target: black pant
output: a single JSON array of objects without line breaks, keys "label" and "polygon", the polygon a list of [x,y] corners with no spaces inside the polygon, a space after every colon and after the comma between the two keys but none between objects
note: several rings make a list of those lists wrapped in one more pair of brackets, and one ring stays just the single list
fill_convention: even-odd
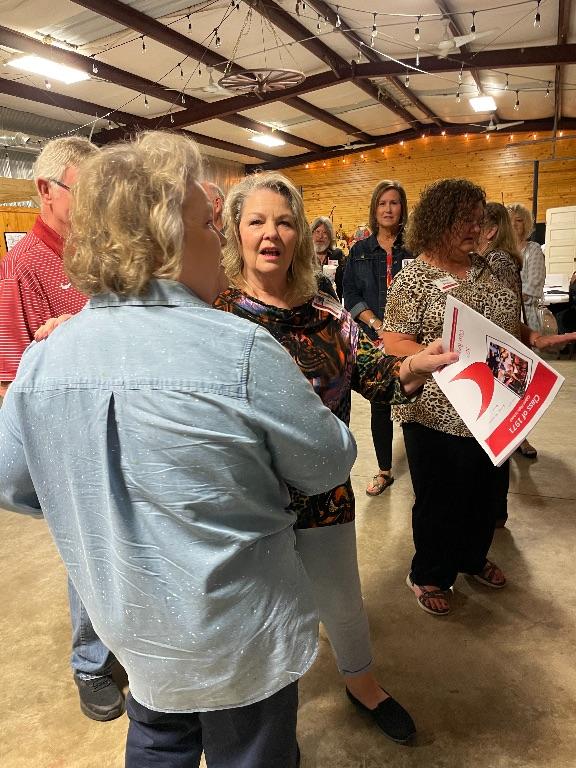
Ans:
[{"label": "black pant", "polygon": [[392,463],[392,453],[393,423],[391,419],[391,408],[390,404],[371,402],[371,431],[379,469],[384,470],[390,470]]},{"label": "black pant", "polygon": [[417,585],[435,585],[443,589],[451,587],[459,572],[473,574],[482,571],[493,537],[496,519],[505,517],[509,469],[508,461],[500,468],[494,467],[488,456],[474,438],[453,436],[412,422],[403,425],[406,450],[415,496],[412,518],[415,553],[412,563],[411,576]]},{"label": "black pant", "polygon": [[248,706],[200,713],[169,713],[155,712],[137,703],[129,693],[127,699],[127,713],[130,719],[126,748],[125,768],[198,768],[203,750],[208,768],[297,768],[299,758],[296,737],[296,724],[298,701],[298,685],[296,681],[268,698]]}]

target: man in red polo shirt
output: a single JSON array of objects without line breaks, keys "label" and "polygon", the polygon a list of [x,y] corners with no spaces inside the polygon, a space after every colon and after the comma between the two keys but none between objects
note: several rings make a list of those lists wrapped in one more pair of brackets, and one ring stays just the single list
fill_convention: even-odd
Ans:
[{"label": "man in red polo shirt", "polygon": [[[11,249],[0,263],[0,380],[2,397],[14,378],[23,352],[33,340],[35,331],[49,319],[65,314],[75,314],[83,308],[87,299],[72,286],[62,267],[63,240],[68,230],[71,185],[75,182],[79,166],[83,159],[97,151],[97,147],[84,138],[70,137],[53,140],[46,145],[34,165],[34,177],[40,200],[40,213],[31,231]],[[98,637],[73,585],[69,581],[69,597],[73,636],[71,661],[75,682],[79,689],[81,710],[89,717],[98,720],[110,720],[120,716],[124,710],[124,699],[109,673],[114,658]]]}]

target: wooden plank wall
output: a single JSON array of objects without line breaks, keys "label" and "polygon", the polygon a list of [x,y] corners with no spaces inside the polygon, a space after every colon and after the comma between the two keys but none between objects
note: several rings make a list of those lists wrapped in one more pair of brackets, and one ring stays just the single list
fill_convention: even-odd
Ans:
[{"label": "wooden plank wall", "polygon": [[37,216],[39,213],[39,209],[24,207],[2,207],[0,210],[0,260],[4,256],[6,252],[4,236],[4,232],[27,232],[32,229]]},{"label": "wooden plank wall", "polygon": [[427,137],[384,148],[376,148],[338,158],[290,168],[283,171],[297,186],[302,186],[307,216],[310,220],[319,215],[328,215],[335,205],[333,219],[336,229],[341,223],[346,234],[351,234],[359,225],[367,222],[371,192],[381,179],[399,179],[406,189],[409,205],[413,205],[426,184],[436,179],[448,177],[466,177],[485,187],[488,199],[506,203],[519,202],[532,209],[533,174],[534,160],[539,160],[538,222],[545,221],[547,208],[576,204],[576,134],[559,139],[555,145],[545,140],[550,134],[526,134],[500,135],[495,133],[475,134],[468,137]]}]

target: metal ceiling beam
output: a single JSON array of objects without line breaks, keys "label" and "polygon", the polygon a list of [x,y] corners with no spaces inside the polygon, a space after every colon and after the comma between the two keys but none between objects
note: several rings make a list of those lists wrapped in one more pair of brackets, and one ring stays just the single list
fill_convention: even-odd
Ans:
[{"label": "metal ceiling beam", "polygon": [[[39,88],[11,80],[0,78],[0,92],[9,95],[35,102],[88,115],[94,118],[106,119],[109,114],[114,115],[113,119],[121,121],[127,124],[128,130],[124,128],[100,132],[96,138],[100,138],[99,143],[104,143],[102,136],[108,141],[121,138],[127,133],[156,128],[156,121],[123,112],[75,98],[55,93],[51,90]],[[264,161],[275,161],[276,156],[250,148],[244,148],[240,145],[215,139],[199,134],[186,131],[186,135],[191,136],[200,144],[225,150],[235,154],[239,154],[257,157]]]},{"label": "metal ceiling beam", "polygon": [[[321,73],[307,77],[302,84],[280,92],[262,94],[258,99],[253,95],[236,96],[197,108],[184,110],[175,114],[175,125],[181,126],[197,123],[210,119],[219,118],[261,105],[281,101],[330,86],[356,80],[363,77],[368,78],[403,74],[405,67],[393,61],[387,61],[378,63],[352,64],[348,66],[348,72],[342,72],[338,80],[331,71]],[[560,46],[545,46],[485,51],[474,54],[474,60],[478,68],[494,69],[562,64],[576,62],[576,44],[567,44]],[[467,69],[467,57],[460,55],[442,58],[433,56],[420,59],[420,68],[426,72],[435,73],[459,72],[462,65]],[[410,59],[406,63],[415,66],[415,59]],[[359,135],[352,128],[350,135]]]},{"label": "metal ceiling beam", "polygon": [[[302,165],[315,162],[334,159],[392,145],[396,145],[401,141],[415,141],[413,132],[409,131],[401,132],[373,138],[374,146],[369,148],[347,149],[340,148],[333,150],[327,150],[320,153],[312,153],[301,155],[295,158],[276,158],[273,162],[247,166],[247,171],[260,170],[274,170]],[[460,125],[446,125],[441,130],[448,136],[462,136],[466,134],[475,135],[484,133],[480,127],[472,127],[465,124]],[[526,133],[538,131],[552,131],[553,125],[553,120],[549,118],[544,120],[526,121],[522,127],[521,133]],[[561,123],[561,127],[566,130],[571,129],[576,129],[576,118],[564,118]],[[429,136],[438,136],[442,133],[436,125],[427,126]],[[487,135],[499,135],[512,133],[512,131],[505,131],[501,130]],[[537,139],[534,143],[539,143]]]},{"label": "metal ceiling beam", "polygon": [[[272,0],[246,0],[253,8],[307,50],[329,66],[337,80],[344,76],[350,66],[348,62],[328,46],[320,39],[311,34],[309,30],[286,11]],[[379,99],[379,91],[372,83],[362,79],[357,79],[354,84],[372,98],[384,105],[384,106],[410,125],[419,120],[388,94],[386,99]],[[363,50],[365,53],[366,47],[363,43]]]},{"label": "metal ceiling beam", "polygon": [[[117,22],[188,56],[201,62],[206,66],[218,67],[223,71],[229,60],[152,18],[116,0],[72,0],[74,3]],[[315,118],[333,126],[349,134],[357,131],[355,127],[341,120],[337,124],[330,113],[318,109]],[[305,113],[306,101],[293,98],[291,106]],[[232,63],[227,70],[232,73],[238,73],[246,70],[239,65]],[[305,146],[302,139],[293,136],[290,144],[298,146]],[[228,122],[232,124],[238,124],[229,116]],[[260,123],[259,131],[265,130],[266,126]],[[200,99],[194,101],[203,103]],[[368,134],[363,135],[368,138]]]},{"label": "metal ceiling beam", "polygon": [[[340,34],[345,38],[353,45],[361,49],[363,54],[369,61],[378,62],[387,60],[381,54],[366,45],[366,43],[351,29],[349,24],[339,13],[337,14],[333,7],[322,0],[308,0],[308,4],[325,18],[335,27],[338,15],[340,17],[341,25],[338,29]],[[413,107],[419,110],[440,127],[442,123],[441,119],[418,98],[411,89],[405,87],[405,86],[396,76],[390,76],[385,78],[386,81],[399,88],[405,93],[408,100],[412,103]],[[392,99],[391,94],[385,94],[388,99]],[[397,105],[402,106],[398,101],[394,100]],[[412,122],[416,119],[412,116]]]}]

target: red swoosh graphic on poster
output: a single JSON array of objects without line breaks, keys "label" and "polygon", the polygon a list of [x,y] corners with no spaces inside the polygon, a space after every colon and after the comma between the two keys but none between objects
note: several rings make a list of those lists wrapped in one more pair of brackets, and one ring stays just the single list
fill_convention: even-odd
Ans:
[{"label": "red swoosh graphic on poster", "polygon": [[451,381],[466,380],[474,381],[478,386],[480,390],[482,398],[482,402],[479,414],[477,419],[481,418],[491,402],[494,390],[494,377],[488,365],[484,362],[475,362],[468,366],[455,376]]}]

